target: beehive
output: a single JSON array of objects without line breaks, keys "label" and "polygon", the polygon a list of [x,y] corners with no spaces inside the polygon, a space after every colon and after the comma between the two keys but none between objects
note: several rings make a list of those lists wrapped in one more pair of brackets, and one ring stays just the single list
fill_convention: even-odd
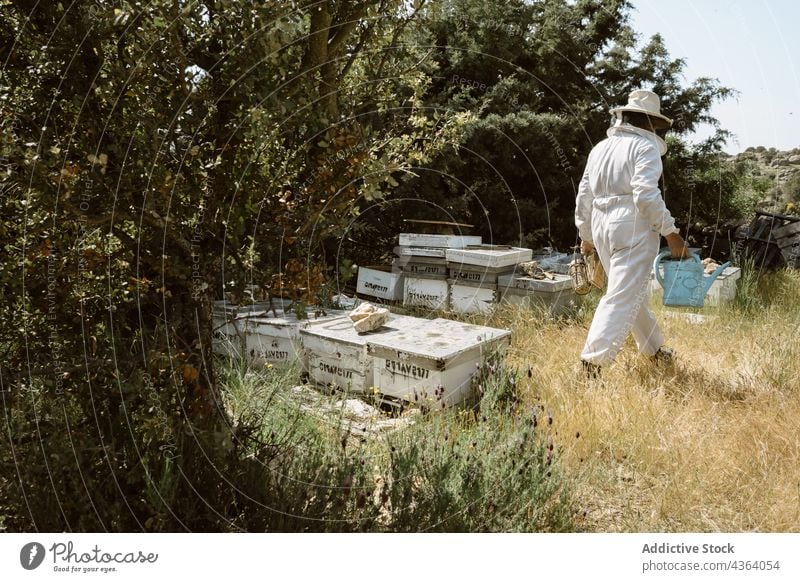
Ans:
[{"label": "beehive", "polygon": [[253,363],[259,365],[270,363],[277,365],[298,361],[303,367],[307,366],[300,333],[302,329],[342,319],[349,320],[342,311],[327,310],[324,314],[317,315],[313,308],[308,308],[308,318],[300,319],[292,312],[279,312],[277,317],[270,315],[248,317],[241,320],[238,324],[244,331],[244,349],[245,357]]},{"label": "beehive", "polygon": [[[218,354],[239,357],[244,347],[244,334],[243,319],[256,314],[265,314],[270,307],[269,302],[258,302],[243,306],[223,300],[214,301],[212,312],[212,351]],[[276,303],[282,308],[283,303]]]},{"label": "beehive", "polygon": [[424,325],[427,320],[420,318],[391,314],[388,322],[379,329],[361,334],[356,332],[349,317],[340,318],[301,329],[300,334],[310,377],[315,383],[326,386],[334,386],[351,392],[360,393],[366,392],[373,386],[373,370],[372,359],[367,352],[367,343],[376,338],[387,338],[402,330]]},{"label": "beehive", "polygon": [[404,255],[397,259],[395,264],[406,276],[424,275],[431,276],[446,277],[447,273],[447,261],[442,257],[432,257],[416,255]]},{"label": "beehive", "polygon": [[470,394],[472,377],[480,363],[496,349],[510,345],[511,331],[437,318],[432,320],[426,320],[424,325],[409,328],[387,336],[369,339],[367,346],[369,354],[373,356],[374,375],[373,381],[380,394],[413,402],[424,402],[432,406],[451,406],[462,401]]},{"label": "beehive", "polygon": [[404,276],[404,305],[424,307],[431,309],[448,309],[449,289],[446,277],[434,277],[421,275],[411,276]]},{"label": "beehive", "polygon": [[369,267],[360,267],[358,270],[358,276],[356,289],[357,293],[390,301],[402,300],[403,296],[403,275],[399,273],[393,273],[391,267],[375,266]]},{"label": "beehive", "polygon": [[527,308],[534,307],[546,307],[551,313],[555,314],[577,304],[578,298],[574,291],[571,276],[554,273],[553,279],[536,279],[529,277],[517,275],[501,276],[498,280],[498,292],[502,301]]},{"label": "beehive", "polygon": [[462,235],[440,234],[401,233],[398,238],[398,242],[400,246],[421,247],[448,248],[462,248],[471,245],[480,245],[482,240],[480,236]]},{"label": "beehive", "polygon": [[445,256],[448,262],[491,268],[507,267],[515,265],[522,262],[530,261],[532,256],[532,251],[529,249],[505,246],[482,245],[478,248],[446,249]]},{"label": "beehive", "polygon": [[488,283],[484,284],[453,280],[448,280],[449,286],[449,305],[451,310],[458,313],[473,314],[488,313],[497,302],[497,285]]}]

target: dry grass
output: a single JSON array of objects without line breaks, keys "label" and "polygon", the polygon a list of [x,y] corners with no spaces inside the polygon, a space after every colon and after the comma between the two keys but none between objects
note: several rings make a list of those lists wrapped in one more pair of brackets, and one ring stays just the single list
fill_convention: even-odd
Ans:
[{"label": "dry grass", "polygon": [[778,273],[749,292],[745,306],[703,310],[719,317],[700,324],[669,316],[662,307],[654,305],[670,345],[678,350],[678,364],[659,367],[638,354],[630,342],[614,366],[604,371],[603,380],[588,382],[577,373],[576,365],[593,309],[589,309],[570,320],[552,321],[528,311],[508,309],[495,315],[490,324],[508,326],[515,332],[509,363],[531,371],[525,389],[530,402],[543,402],[552,410],[566,473],[577,480],[577,493],[586,511],[582,527],[590,531],[800,531],[800,350],[797,333],[800,328],[800,276],[796,273]]}]

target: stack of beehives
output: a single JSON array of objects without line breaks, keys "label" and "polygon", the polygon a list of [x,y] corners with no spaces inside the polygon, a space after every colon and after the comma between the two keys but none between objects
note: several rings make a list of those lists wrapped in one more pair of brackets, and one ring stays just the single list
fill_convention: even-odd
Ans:
[{"label": "stack of beehives", "polygon": [[403,305],[425,307],[433,309],[447,309],[449,305],[449,292],[447,252],[462,249],[470,245],[480,245],[481,237],[475,236],[433,234],[401,233],[398,238],[399,245],[395,249],[395,253],[398,257],[396,263],[401,270],[404,278],[403,287]]},{"label": "stack of beehives", "polygon": [[[308,308],[308,318],[298,318],[288,300],[275,299],[272,303],[253,303],[243,307],[219,301],[214,308],[214,352],[233,355],[261,365],[277,365],[296,362],[303,366],[314,383],[387,399],[403,400],[437,406],[448,406],[461,401],[469,394],[471,380],[475,370],[496,347],[509,344],[510,331],[437,318],[429,319],[392,314],[376,329],[361,334],[345,312]],[[499,245],[483,245],[479,236],[425,232],[400,234],[393,267],[359,268],[358,294],[416,306],[466,313],[482,313],[502,299],[519,303],[540,301],[554,308],[561,307],[574,297],[569,277],[563,273],[544,277],[520,270],[520,264],[531,260],[533,253],[530,249]],[[542,265],[557,270],[568,256],[550,252],[537,257]]]},{"label": "stack of beehives", "polygon": [[[524,306],[541,303],[555,313],[575,303],[576,299],[567,270],[571,255],[544,248],[535,258],[532,250],[510,246],[482,244],[482,237],[462,234],[425,233],[400,233],[394,252],[396,256],[392,266],[359,268],[357,292],[363,296],[437,310],[449,310],[459,313],[485,313],[500,301],[506,301]],[[534,257],[549,275],[544,278],[530,275],[519,269],[520,263],[529,262]]]},{"label": "stack of beehives", "polygon": [[377,329],[366,333],[359,333],[348,315],[341,311],[309,312],[307,319],[300,319],[290,310],[260,302],[241,307],[219,300],[214,307],[214,352],[242,358],[256,365],[278,366],[293,363],[301,365],[314,383],[330,388],[334,387],[357,394],[365,394],[395,403],[403,400],[428,406],[445,407],[459,403],[470,394],[473,373],[496,348],[509,345],[510,331],[437,318],[431,319],[391,314],[387,322]]},{"label": "stack of beehives", "polygon": [[460,313],[483,313],[489,311],[493,305],[499,301],[498,282],[502,279],[513,277],[518,264],[530,261],[532,254],[532,250],[501,245],[471,245],[462,249],[447,249],[446,258],[450,277],[449,286],[450,305],[453,310]]}]

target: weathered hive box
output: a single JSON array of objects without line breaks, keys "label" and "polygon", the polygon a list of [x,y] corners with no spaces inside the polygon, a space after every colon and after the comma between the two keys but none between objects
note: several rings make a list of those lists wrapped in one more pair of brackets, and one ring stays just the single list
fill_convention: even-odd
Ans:
[{"label": "weathered hive box", "polygon": [[723,271],[712,284],[705,297],[713,304],[719,304],[729,302],[735,300],[737,289],[737,282],[741,277],[741,268],[732,266],[723,270]]},{"label": "weathered hive box", "polygon": [[[270,307],[269,302],[258,302],[243,306],[223,300],[214,301],[212,312],[212,351],[218,354],[239,357],[244,349],[244,318],[254,315],[265,314]],[[283,304],[279,303],[276,309],[281,309]]]},{"label": "weathered hive box", "polygon": [[373,370],[372,357],[368,354],[367,343],[375,338],[389,337],[403,330],[422,325],[427,321],[421,318],[391,314],[388,323],[376,330],[361,334],[356,332],[349,317],[341,318],[305,328],[300,330],[310,377],[316,384],[339,387],[350,392],[361,393],[367,392],[373,385]]},{"label": "weathered hive box", "polygon": [[414,257],[414,260],[419,257],[428,257],[445,259],[446,251],[448,249],[443,248],[429,247],[396,246],[393,250],[394,254],[402,259],[406,257]]},{"label": "weathered hive box", "polygon": [[[735,300],[737,289],[737,282],[741,277],[741,268],[732,266],[726,268],[722,272],[711,285],[704,299],[711,304],[722,304]],[[660,298],[663,296],[663,289],[657,281],[652,273],[649,283],[650,292]],[[710,275],[705,275],[706,279]]]},{"label": "weathered hive box", "polygon": [[244,332],[244,349],[245,357],[255,364],[260,365],[270,363],[278,365],[298,361],[307,368],[300,330],[331,322],[344,319],[350,322],[343,311],[327,310],[325,314],[318,317],[308,307],[308,318],[300,319],[292,312],[278,312],[277,318],[271,315],[248,317],[242,320]]},{"label": "weathered hive box", "polygon": [[460,313],[473,314],[488,313],[497,301],[497,285],[488,283],[473,283],[451,279],[448,280],[450,292],[449,297],[450,310]]},{"label": "weathered hive box", "polygon": [[447,262],[448,272],[450,279],[467,284],[478,285],[496,286],[497,282],[499,276],[510,274],[515,272],[515,265],[509,265],[501,267],[486,267],[475,265],[452,262]]},{"label": "weathered hive box", "polygon": [[501,276],[498,280],[498,292],[502,301],[526,308],[537,306],[549,308],[550,312],[555,314],[575,305],[578,299],[574,291],[570,275],[554,274],[554,279],[539,279],[518,275]]},{"label": "weathered hive box", "polygon": [[473,265],[492,268],[513,266],[521,262],[531,261],[532,253],[531,249],[488,245],[482,245],[482,248],[447,249],[445,255],[448,262]]},{"label": "weathered hive box", "polygon": [[[219,300],[214,302],[212,309],[213,315],[218,317],[229,318],[237,316],[242,316],[255,315],[267,312],[271,307],[269,302],[256,302],[244,305],[241,305],[223,300]],[[282,311],[284,304],[283,300],[274,300],[274,306],[277,311]]]},{"label": "weathered hive box", "polygon": [[402,300],[403,296],[403,275],[399,273],[393,273],[391,267],[377,266],[371,266],[358,268],[358,275],[356,291],[361,294],[386,300],[393,301]]},{"label": "weathered hive box", "polygon": [[431,406],[451,406],[464,400],[471,393],[471,380],[476,368],[493,350],[510,344],[511,331],[437,318],[433,320],[423,320],[425,325],[407,329],[383,338],[371,338],[368,342],[368,353],[373,356],[374,374],[373,382],[380,394],[413,402],[425,402]]},{"label": "weathered hive box", "polygon": [[462,248],[471,245],[480,245],[482,241],[481,236],[438,234],[406,233],[401,233],[398,238],[398,242],[400,246],[423,247],[448,248]]},{"label": "weathered hive box", "polygon": [[433,257],[423,256],[405,255],[397,259],[395,263],[404,274],[412,276],[417,275],[422,275],[442,277],[446,277],[447,273],[447,265],[445,257]]},{"label": "weathered hive box", "polygon": [[432,309],[447,309],[449,296],[449,286],[446,277],[434,276],[429,276],[420,274],[415,276],[406,275],[404,278],[404,288],[403,303],[407,306],[413,306],[426,307]]}]

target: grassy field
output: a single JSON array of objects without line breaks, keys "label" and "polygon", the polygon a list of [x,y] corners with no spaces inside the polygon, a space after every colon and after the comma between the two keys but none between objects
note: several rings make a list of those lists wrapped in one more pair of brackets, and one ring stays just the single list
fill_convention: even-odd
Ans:
[{"label": "grassy field", "polygon": [[[473,317],[475,323],[511,328],[514,340],[502,366],[484,370],[479,381],[487,393],[473,408],[418,415],[412,426],[376,439],[342,441],[342,421],[324,424],[297,412],[296,397],[286,391],[299,382],[297,372],[232,370],[225,383],[229,409],[235,423],[245,419],[275,440],[289,443],[292,461],[268,475],[285,474],[272,484],[287,514],[339,520],[360,531],[590,531],[602,532],[689,531],[800,531],[800,310],[800,273],[787,271],[760,276],[746,268],[735,304],[701,310],[707,320],[696,324],[652,302],[670,345],[677,350],[677,363],[661,366],[637,354],[632,340],[600,380],[587,381],[579,372],[578,358],[599,294],[591,295],[583,307],[566,317],[554,319],[536,311],[504,307],[490,317]],[[340,493],[342,481],[359,494]],[[299,527],[293,521],[276,527],[290,531]],[[334,473],[319,473],[324,465]]]},{"label": "grassy field", "polygon": [[704,323],[693,323],[667,313],[664,307],[653,303],[670,345],[677,350],[678,360],[674,366],[658,366],[636,353],[632,340],[601,381],[583,382],[575,373],[575,366],[591,317],[591,307],[572,320],[556,322],[534,317],[528,311],[499,312],[489,323],[508,326],[515,332],[509,364],[532,371],[522,390],[527,399],[540,398],[555,413],[565,475],[573,481],[576,502],[583,508],[578,528],[603,532],[676,531],[800,531],[800,349],[797,336],[800,329],[800,272],[781,272],[757,278],[751,271],[742,279],[737,303],[720,309],[706,308],[703,312],[711,317]]}]

